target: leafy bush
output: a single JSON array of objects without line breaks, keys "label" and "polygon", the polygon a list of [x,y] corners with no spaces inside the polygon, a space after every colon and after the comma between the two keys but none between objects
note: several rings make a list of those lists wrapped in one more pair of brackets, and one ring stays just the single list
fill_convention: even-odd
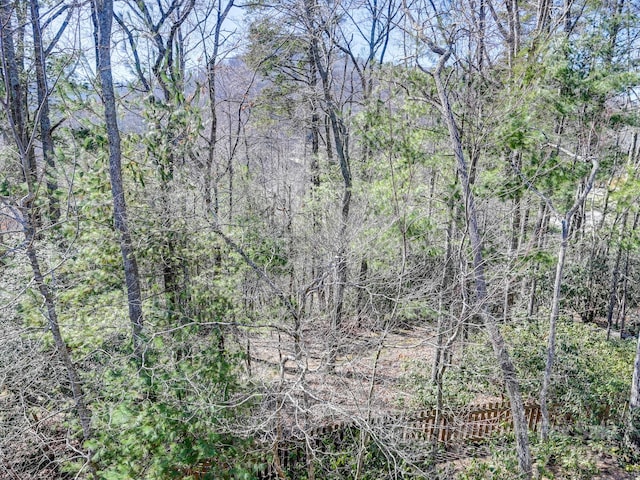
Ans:
[{"label": "leafy bush", "polygon": [[119,369],[112,367],[105,373],[103,380],[103,398],[95,403],[95,436],[88,447],[94,451],[94,461],[101,478],[108,480],[139,478],[155,479],[180,477],[201,462],[214,461],[211,470],[217,478],[229,479],[248,478],[254,464],[244,458],[249,444],[222,426],[240,413],[242,409],[229,409],[224,406],[238,386],[235,381],[234,358],[218,350],[216,338],[201,338],[203,345],[192,348],[188,357],[173,359],[166,353],[173,351],[169,341],[162,342],[162,349],[148,356],[149,364],[140,372],[136,372],[129,364]]},{"label": "leafy bush", "polygon": [[[586,446],[577,441],[573,436],[556,433],[551,435],[547,442],[540,442],[536,437],[532,436],[532,453],[538,473],[538,478],[546,479],[585,480],[590,479],[599,472],[593,455]],[[485,459],[474,459],[455,477],[459,480],[512,480],[517,477],[518,465],[515,451],[511,445],[505,444],[500,445],[496,444],[490,447],[491,455]]]},{"label": "leafy bush", "polygon": [[[563,418],[576,424],[587,425],[620,421],[628,396],[635,348],[632,342],[616,339],[606,340],[606,332],[592,324],[584,324],[566,320],[559,323],[557,332],[556,359],[551,383],[550,402],[557,422],[562,423]],[[546,356],[548,326],[546,322],[529,322],[503,326],[504,339],[512,346],[512,354],[517,367],[523,395],[536,400],[540,391]],[[493,395],[503,394],[500,374],[493,358],[490,345],[481,332],[465,350],[459,361],[460,369],[449,371],[450,381],[463,385],[473,385],[478,393]]]}]

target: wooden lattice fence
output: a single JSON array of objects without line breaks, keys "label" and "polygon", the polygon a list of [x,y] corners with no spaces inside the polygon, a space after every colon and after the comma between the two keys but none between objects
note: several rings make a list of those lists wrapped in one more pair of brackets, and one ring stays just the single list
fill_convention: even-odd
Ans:
[{"label": "wooden lattice fence", "polygon": [[[276,480],[282,478],[281,473],[286,473],[309,463],[314,452],[328,448],[334,451],[345,450],[359,438],[360,432],[364,430],[377,441],[417,446],[436,442],[445,450],[467,444],[483,442],[493,437],[509,433],[513,428],[513,424],[509,402],[493,402],[452,410],[442,411],[439,416],[436,411],[432,410],[375,417],[370,422],[362,423],[355,421],[338,422],[314,428],[307,433],[305,443],[285,434],[272,448],[270,457],[262,462],[265,466],[257,476],[258,480]],[[536,431],[541,418],[540,407],[534,403],[525,404],[525,415],[530,430]],[[214,468],[211,462],[204,462],[186,473],[199,480]]]},{"label": "wooden lattice fence", "polygon": [[[443,412],[438,423],[436,412],[431,410],[420,412],[409,417],[397,416],[390,418],[400,424],[403,439],[417,439],[431,441],[437,435],[438,441],[446,445],[467,442],[476,442],[485,440],[493,436],[510,432],[513,427],[509,402],[490,402],[482,405],[476,405],[453,411]],[[525,416],[527,420],[529,429],[535,431],[540,420],[540,410],[538,404],[525,404]]]}]

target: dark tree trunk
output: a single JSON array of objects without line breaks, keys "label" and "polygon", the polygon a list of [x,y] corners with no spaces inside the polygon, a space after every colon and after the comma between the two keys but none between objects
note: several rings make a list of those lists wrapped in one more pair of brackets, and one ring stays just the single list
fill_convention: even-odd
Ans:
[{"label": "dark tree trunk", "polygon": [[52,136],[49,106],[48,84],[47,77],[44,51],[43,47],[40,23],[39,4],[38,0],[30,0],[30,10],[33,35],[38,104],[39,108],[40,132],[44,162],[46,170],[46,180],[49,208],[49,216],[52,223],[56,223],[59,219],[60,215],[60,208],[59,203],[56,197],[57,184],[54,148]]},{"label": "dark tree trunk", "polygon": [[607,312],[607,339],[610,339],[611,330],[613,322],[613,316],[618,297],[617,293],[620,274],[620,265],[624,248],[623,247],[623,240],[625,233],[628,216],[628,210],[623,214],[623,218],[621,228],[621,233],[619,239],[619,243],[613,269],[611,282]]},{"label": "dark tree trunk", "polygon": [[[28,192],[35,192],[37,180],[37,169],[26,126],[26,116],[25,93],[20,78],[20,68],[13,35],[13,3],[9,0],[0,0],[0,39],[2,46],[2,67],[7,100],[8,101],[7,114],[11,130],[19,152],[21,163],[23,179],[26,183]],[[40,222],[34,215],[33,221],[36,225]]]},{"label": "dark tree trunk", "polygon": [[341,224],[339,229],[338,250],[336,257],[336,285],[334,295],[334,308],[332,322],[332,334],[334,338],[330,349],[327,370],[333,370],[337,353],[337,341],[343,320],[344,298],[347,283],[348,273],[346,252],[348,240],[347,233],[352,193],[352,178],[347,143],[347,135],[346,128],[341,119],[331,91],[330,65],[324,65],[321,56],[316,33],[315,5],[313,0],[308,0],[305,5],[308,24],[312,38],[310,45],[311,51],[322,85],[325,107],[334,141],[335,150],[344,184],[341,206]]},{"label": "dark tree trunk", "polygon": [[[619,329],[621,339],[624,332],[625,326],[626,314],[628,302],[628,291],[629,271],[631,259],[630,258],[630,253],[631,252],[627,251],[625,257],[625,262],[623,278],[622,293],[622,305],[619,311],[618,315],[621,319]],[[636,229],[640,218],[640,213],[636,212],[634,216],[634,220],[632,229],[629,235],[632,235]]]},{"label": "dark tree trunk", "polygon": [[114,213],[114,225],[120,236],[120,244],[123,261],[128,300],[130,323],[131,321],[134,356],[137,362],[142,363],[143,351],[142,338],[143,316],[140,283],[137,262],[133,251],[131,237],[128,225],[127,210],[121,168],[121,149],[111,65],[111,57],[110,44],[113,13],[113,0],[94,0],[94,7],[97,29],[98,73],[100,78],[102,99],[109,146],[109,167]]}]

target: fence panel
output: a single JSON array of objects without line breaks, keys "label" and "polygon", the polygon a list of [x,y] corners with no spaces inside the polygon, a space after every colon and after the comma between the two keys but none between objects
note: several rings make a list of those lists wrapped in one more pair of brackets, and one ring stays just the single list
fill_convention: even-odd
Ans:
[{"label": "fence panel", "polygon": [[[390,434],[405,444],[413,443],[417,440],[431,443],[436,435],[438,440],[445,448],[484,441],[493,436],[510,432],[513,426],[509,402],[490,402],[480,405],[475,405],[460,409],[442,412],[439,416],[432,410],[418,412],[414,415],[398,414],[372,418],[367,427],[379,433],[383,437]],[[265,467],[257,476],[258,480],[275,480],[279,478],[278,469],[285,471],[309,465],[311,454],[303,442],[285,438],[271,449],[278,458],[277,463],[273,461],[265,461]],[[338,450],[344,447],[350,439],[356,439],[361,429],[355,421],[349,421],[321,426],[311,429],[307,436],[318,446],[322,445]],[[529,430],[536,431],[541,418],[539,405],[529,402],[525,407],[525,415]],[[215,469],[210,460],[183,472],[199,480],[204,478],[205,474]]]}]

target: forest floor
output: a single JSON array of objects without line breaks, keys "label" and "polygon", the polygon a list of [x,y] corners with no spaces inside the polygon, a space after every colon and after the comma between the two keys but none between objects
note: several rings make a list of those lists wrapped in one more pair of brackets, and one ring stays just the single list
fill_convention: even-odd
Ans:
[{"label": "forest floor", "polygon": [[345,416],[360,415],[364,417],[388,415],[414,405],[415,389],[407,383],[407,375],[410,369],[423,367],[430,370],[421,372],[422,376],[429,377],[435,349],[435,336],[432,328],[416,328],[385,333],[367,331],[351,332],[341,339],[340,354],[336,360],[334,372],[330,372],[326,367],[327,359],[327,342],[317,338],[304,339],[301,360],[295,360],[293,343],[284,341],[275,334],[251,338],[252,374],[269,382],[277,384],[282,390],[293,389],[303,390],[311,401],[314,420],[335,421]]},{"label": "forest floor", "polygon": [[[640,480],[640,473],[634,473],[628,472],[618,464],[615,458],[608,455],[597,454],[595,452],[592,459],[598,472],[588,477],[591,480]],[[456,474],[464,471],[473,461],[472,457],[459,459],[440,466],[446,478],[456,478]],[[582,476],[575,472],[567,472],[563,473],[559,467],[548,467],[547,465],[546,470],[552,475],[541,475],[540,480],[587,478],[583,474]]]},{"label": "forest floor", "polygon": [[601,456],[596,459],[596,466],[599,473],[594,476],[592,480],[636,480],[640,479],[640,473],[631,473],[626,471],[618,465],[615,459],[609,456]]}]

